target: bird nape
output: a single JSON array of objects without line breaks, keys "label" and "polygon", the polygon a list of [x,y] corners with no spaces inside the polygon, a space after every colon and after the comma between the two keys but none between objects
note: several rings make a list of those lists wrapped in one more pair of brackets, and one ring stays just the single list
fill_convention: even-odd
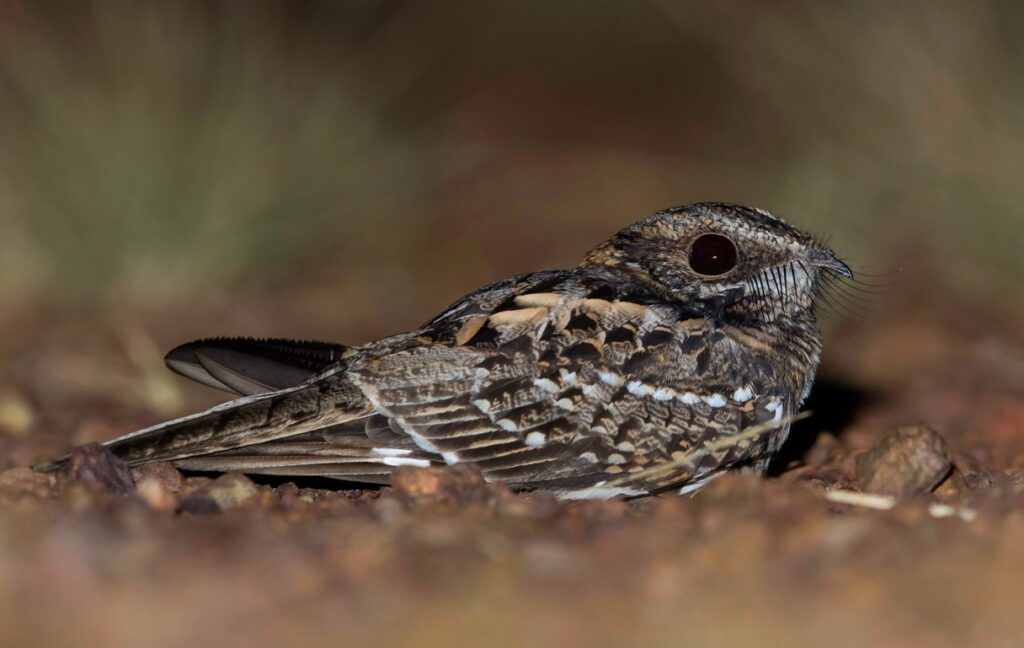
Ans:
[{"label": "bird nape", "polygon": [[[672,489],[690,493],[718,474],[735,468],[761,473],[787,436],[789,423],[810,389],[822,349],[814,305],[824,276],[852,277],[849,267],[814,238],[762,210],[721,203],[702,203],[663,210],[626,228],[589,252],[576,268],[529,273],[488,285],[462,298],[417,329],[356,346],[309,342],[223,338],[188,343],[167,354],[167,366],[188,378],[243,396],[210,410],[140,430],[104,444],[131,465],[168,460],[181,469],[334,478],[351,482],[386,484],[395,467],[472,464],[488,479],[522,489],[546,489],[566,498],[636,496]],[[59,468],[65,457],[38,468]]]}]

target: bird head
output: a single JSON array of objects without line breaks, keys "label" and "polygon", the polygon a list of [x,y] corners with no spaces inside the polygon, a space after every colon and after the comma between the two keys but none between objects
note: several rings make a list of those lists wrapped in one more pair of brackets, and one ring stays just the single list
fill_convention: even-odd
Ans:
[{"label": "bird head", "polygon": [[813,237],[763,210],[722,203],[699,203],[663,210],[624,229],[587,255],[584,263],[610,266],[630,272],[674,299],[706,306],[708,310],[734,317],[773,321],[785,318],[810,318],[825,272],[838,277],[852,278],[852,271],[836,254]]}]

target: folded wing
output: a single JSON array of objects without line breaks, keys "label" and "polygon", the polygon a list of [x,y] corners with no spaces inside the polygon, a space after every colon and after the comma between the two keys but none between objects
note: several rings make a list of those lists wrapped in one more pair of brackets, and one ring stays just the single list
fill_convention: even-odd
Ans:
[{"label": "folded wing", "polygon": [[178,346],[166,355],[165,363],[173,372],[214,388],[244,396],[258,394],[289,388],[303,383],[341,361],[350,348],[343,345],[312,341],[295,341],[280,339],[260,339],[235,337],[203,339]]}]

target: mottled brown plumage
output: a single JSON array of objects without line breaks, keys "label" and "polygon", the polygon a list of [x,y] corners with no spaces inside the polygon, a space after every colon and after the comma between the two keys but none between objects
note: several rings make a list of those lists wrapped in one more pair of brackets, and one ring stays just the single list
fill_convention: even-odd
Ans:
[{"label": "mottled brown plumage", "polygon": [[[394,466],[472,463],[489,479],[518,487],[551,489],[567,497],[646,493],[672,487],[691,490],[728,468],[762,471],[787,434],[788,422],[810,389],[821,348],[813,307],[821,271],[850,276],[849,268],[811,237],[763,211],[733,205],[706,203],[664,210],[625,229],[590,252],[576,269],[536,272],[499,282],[471,293],[416,330],[355,347],[282,341],[214,340],[186,344],[167,356],[170,367],[202,382],[249,396],[197,415],[137,432],[106,444],[131,464],[168,460],[185,469],[334,477],[352,481],[386,483]],[[625,479],[763,422],[776,425],[771,431],[702,455],[699,460],[632,481]]]}]

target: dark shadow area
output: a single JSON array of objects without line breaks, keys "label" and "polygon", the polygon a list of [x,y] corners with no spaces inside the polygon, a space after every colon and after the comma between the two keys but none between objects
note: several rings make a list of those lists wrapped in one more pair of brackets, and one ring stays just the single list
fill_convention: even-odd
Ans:
[{"label": "dark shadow area", "polygon": [[[255,483],[275,488],[288,483],[293,483],[300,489],[311,489],[345,491],[376,491],[382,489],[384,485],[343,480],[326,477],[308,476],[286,476],[247,474],[245,475]],[[225,473],[182,470],[181,473],[185,476],[200,476],[215,479]]]},{"label": "dark shadow area", "polygon": [[786,442],[771,463],[767,472],[769,477],[776,477],[783,473],[793,462],[800,462],[817,440],[820,434],[829,433],[840,437],[843,431],[855,418],[859,411],[877,401],[879,397],[877,393],[828,378],[821,378],[815,384],[801,410],[813,412],[810,417],[794,423]]}]

